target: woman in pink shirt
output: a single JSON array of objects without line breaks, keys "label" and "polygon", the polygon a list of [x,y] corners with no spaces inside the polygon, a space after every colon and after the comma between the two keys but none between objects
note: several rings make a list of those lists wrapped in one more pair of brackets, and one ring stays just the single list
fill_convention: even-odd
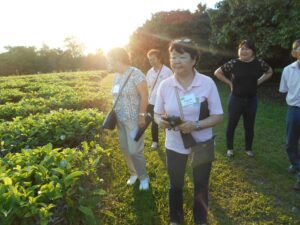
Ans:
[{"label": "woman in pink shirt", "polygon": [[[213,134],[212,127],[221,121],[223,112],[218,92],[215,84],[211,78],[199,73],[194,69],[199,57],[197,48],[191,39],[181,39],[172,41],[169,46],[170,62],[171,67],[174,72],[174,76],[166,79],[159,85],[154,109],[156,122],[162,128],[166,128],[166,139],[165,144],[166,148],[167,166],[170,182],[169,197],[170,221],[170,225],[175,225],[181,223],[183,219],[183,190],[185,169],[188,157],[192,148],[185,148],[183,142],[181,133],[186,134],[191,134],[196,142],[201,142],[209,140],[213,138]],[[210,161],[193,167],[194,197],[193,214],[195,224],[206,224],[207,220],[208,194],[208,185],[212,162]],[[209,116],[203,120],[199,120],[200,108],[200,103],[206,100],[208,101]],[[172,116],[181,117],[182,123],[175,127],[165,120],[165,117],[170,117]]]}]

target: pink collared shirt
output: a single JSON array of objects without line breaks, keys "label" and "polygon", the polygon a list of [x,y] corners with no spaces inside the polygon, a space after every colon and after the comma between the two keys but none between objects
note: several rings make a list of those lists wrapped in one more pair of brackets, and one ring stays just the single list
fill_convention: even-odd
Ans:
[{"label": "pink collared shirt", "polygon": [[[174,76],[166,79],[159,85],[154,109],[154,112],[158,114],[166,114],[170,116],[180,116],[180,112],[176,95],[175,88],[177,88],[180,98],[184,96],[191,96],[195,97],[196,101],[195,103],[187,105],[183,107],[184,121],[195,121],[199,120],[200,108],[200,103],[207,99],[210,115],[222,115],[223,111],[220,99],[217,88],[213,80],[209,77],[205,75],[199,73],[195,70],[195,76],[193,81],[189,87],[185,90],[178,82]],[[170,150],[183,154],[189,154],[191,150],[184,148],[182,139],[179,131],[170,130],[166,129],[166,136],[165,147]],[[213,128],[207,128],[199,131],[194,131],[191,133],[194,138],[197,142],[204,141],[212,138],[213,132]]]}]

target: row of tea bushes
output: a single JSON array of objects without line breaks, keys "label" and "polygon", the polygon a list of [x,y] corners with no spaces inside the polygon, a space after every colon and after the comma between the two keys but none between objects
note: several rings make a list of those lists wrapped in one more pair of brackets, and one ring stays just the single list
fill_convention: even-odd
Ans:
[{"label": "row of tea bushes", "polygon": [[0,225],[38,225],[71,224],[75,225],[86,224],[93,225],[99,224],[99,222],[93,213],[105,194],[104,187],[104,180],[108,176],[109,166],[108,159],[109,151],[104,151],[100,146],[96,145],[92,142],[88,145],[85,141],[81,146],[80,150],[72,148],[61,149],[57,148],[53,149],[51,144],[33,149],[29,150],[22,150],[22,152],[14,154],[10,153],[0,160]]},{"label": "row of tea bushes", "polygon": [[11,120],[16,117],[26,117],[31,114],[42,113],[48,113],[52,110],[57,110],[61,108],[68,109],[73,109],[96,108],[102,111],[106,108],[106,103],[104,94],[101,90],[100,81],[108,74],[105,72],[101,72],[91,73],[58,74],[14,77],[16,79],[8,79],[3,81],[0,86],[0,120]]},{"label": "row of tea bushes", "polygon": [[38,114],[29,116],[25,118],[16,118],[12,121],[8,121],[0,123],[1,154],[4,155],[10,152],[18,152],[23,148],[28,149],[47,144],[52,143],[54,147],[76,147],[83,141],[89,141],[94,140],[97,135],[99,136],[101,132],[101,127],[104,117],[102,113],[95,109],[85,109],[80,111],[64,110],[53,111],[48,114]]},{"label": "row of tea bushes", "polygon": [[16,117],[21,117],[23,118],[33,114],[42,113],[49,113],[50,111],[62,109],[72,109],[77,110],[89,108],[95,108],[103,111],[107,106],[105,99],[105,95],[101,92],[82,92],[80,97],[74,92],[68,93],[64,92],[54,97],[46,98],[37,97],[35,98],[24,98],[20,101],[16,103],[11,103],[9,102],[3,105],[0,105],[0,117],[2,121],[11,120]]}]

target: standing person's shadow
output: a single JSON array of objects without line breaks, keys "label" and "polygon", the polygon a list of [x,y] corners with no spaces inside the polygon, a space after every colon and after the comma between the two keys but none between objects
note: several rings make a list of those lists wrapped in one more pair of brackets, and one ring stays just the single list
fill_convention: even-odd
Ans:
[{"label": "standing person's shadow", "polygon": [[151,182],[149,190],[145,191],[140,191],[139,188],[139,182],[136,182],[138,183],[134,185],[133,194],[134,201],[132,203],[132,207],[136,215],[137,219],[135,225],[159,225],[163,224],[159,217],[159,213],[157,209],[151,186]]}]

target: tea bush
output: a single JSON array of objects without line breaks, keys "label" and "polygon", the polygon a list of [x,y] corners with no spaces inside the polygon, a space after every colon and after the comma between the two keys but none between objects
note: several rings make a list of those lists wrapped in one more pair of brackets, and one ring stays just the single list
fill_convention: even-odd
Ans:
[{"label": "tea bush", "polygon": [[95,217],[93,211],[105,193],[103,187],[103,179],[108,166],[107,156],[109,155],[109,151],[105,151],[98,145],[96,145],[92,142],[89,146],[86,142],[82,144],[81,151],[72,148],[62,149],[57,148],[53,149],[51,144],[31,150],[23,150],[19,153],[11,154],[11,153],[0,159],[0,225],[20,224],[24,225],[69,224],[98,224],[99,220]]}]

